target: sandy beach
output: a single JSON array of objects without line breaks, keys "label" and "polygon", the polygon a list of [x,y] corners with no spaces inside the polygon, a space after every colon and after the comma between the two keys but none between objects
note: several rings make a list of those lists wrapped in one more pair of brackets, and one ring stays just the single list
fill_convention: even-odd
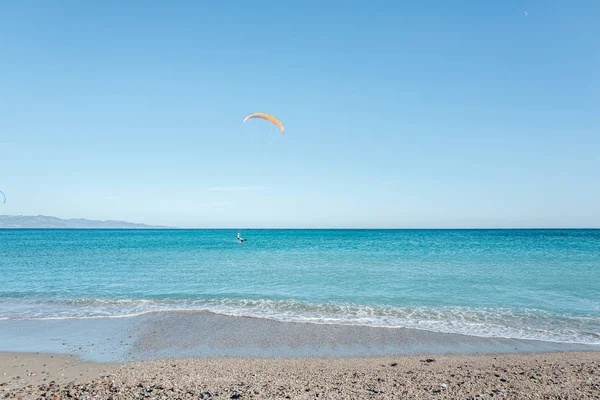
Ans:
[{"label": "sandy beach", "polygon": [[119,364],[100,364],[80,362],[73,357],[42,354],[0,353],[0,398],[50,399],[79,398],[83,399],[182,398],[207,399],[384,399],[407,398],[473,399],[494,398],[533,399],[585,399],[600,398],[600,352],[561,352],[557,353],[472,355],[437,355],[349,358],[207,358],[169,359]]},{"label": "sandy beach", "polygon": [[255,399],[459,398],[600,398],[600,353],[595,346],[445,334],[416,330],[278,322],[266,319],[228,316],[204,312],[149,313],[133,318],[108,318],[71,320],[0,321],[0,393],[0,398],[65,399],[190,398]]},{"label": "sandy beach", "polygon": [[600,353],[595,346],[446,334],[419,330],[279,322],[266,319],[228,316],[205,312],[169,312],[147,314],[129,318],[107,318],[58,320],[0,321],[0,398],[113,398],[258,398],[327,399],[383,398],[600,398]]}]

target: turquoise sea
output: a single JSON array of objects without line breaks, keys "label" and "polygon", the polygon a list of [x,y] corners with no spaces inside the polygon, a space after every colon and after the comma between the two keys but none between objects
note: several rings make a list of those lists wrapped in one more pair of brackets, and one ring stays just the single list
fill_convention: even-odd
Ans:
[{"label": "turquoise sea", "polygon": [[122,317],[167,310],[205,310],[228,315],[260,317],[283,321],[413,328],[488,337],[502,337],[600,345],[600,230],[244,230],[241,235],[249,241],[239,244],[234,230],[40,230],[0,230],[0,319],[11,320]]}]

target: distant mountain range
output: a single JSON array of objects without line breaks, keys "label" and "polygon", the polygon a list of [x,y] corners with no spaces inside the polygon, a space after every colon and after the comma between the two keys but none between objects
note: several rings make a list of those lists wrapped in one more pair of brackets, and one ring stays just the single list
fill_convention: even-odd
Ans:
[{"label": "distant mountain range", "polygon": [[162,226],[153,226],[122,221],[115,221],[111,220],[103,221],[83,219],[62,219],[43,215],[33,216],[22,216],[0,215],[0,228],[32,228],[83,229],[148,229],[169,228]]}]

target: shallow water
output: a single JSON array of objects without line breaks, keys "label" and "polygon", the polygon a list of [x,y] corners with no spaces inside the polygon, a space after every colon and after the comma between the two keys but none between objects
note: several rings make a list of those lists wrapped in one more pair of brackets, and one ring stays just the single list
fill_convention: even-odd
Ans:
[{"label": "shallow water", "polygon": [[204,310],[231,315],[255,316],[285,321],[416,328],[442,332],[492,337],[504,337],[600,345],[600,230],[246,230],[241,233],[249,241],[240,245],[233,230],[0,230],[0,319],[59,319],[126,316],[165,310]]}]

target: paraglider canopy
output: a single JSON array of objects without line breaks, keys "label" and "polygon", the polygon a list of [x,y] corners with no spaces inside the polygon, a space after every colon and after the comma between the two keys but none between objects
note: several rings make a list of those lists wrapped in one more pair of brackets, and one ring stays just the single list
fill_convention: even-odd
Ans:
[{"label": "paraglider canopy", "polygon": [[278,119],[272,115],[266,113],[260,112],[256,112],[250,114],[244,118],[243,122],[245,122],[250,119],[257,118],[263,119],[271,122],[277,126],[280,130],[283,135],[284,133],[284,128],[282,124],[279,119]]},{"label": "paraglider canopy", "polygon": [[4,193],[0,190],[0,194],[2,195],[3,199],[3,203],[6,203],[6,197]]}]

